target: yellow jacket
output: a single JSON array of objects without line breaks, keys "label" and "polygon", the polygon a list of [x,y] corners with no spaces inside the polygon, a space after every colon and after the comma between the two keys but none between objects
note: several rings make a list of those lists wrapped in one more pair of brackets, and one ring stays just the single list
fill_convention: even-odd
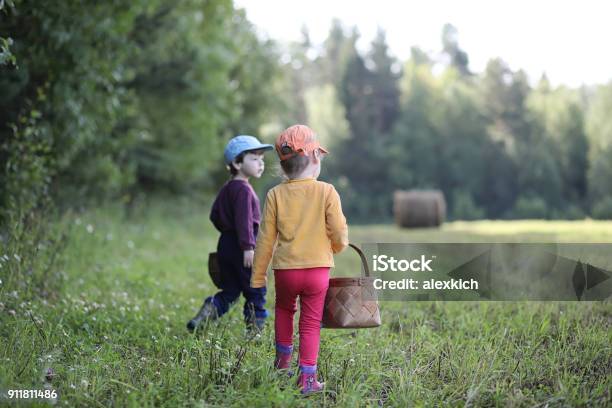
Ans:
[{"label": "yellow jacket", "polygon": [[262,287],[266,285],[267,279],[266,273],[271,259],[273,269],[295,269],[334,266],[333,254],[342,251],[348,244],[348,229],[338,193],[332,185],[312,178],[288,180],[272,188],[267,194],[262,221],[257,238],[251,280],[251,287]]}]

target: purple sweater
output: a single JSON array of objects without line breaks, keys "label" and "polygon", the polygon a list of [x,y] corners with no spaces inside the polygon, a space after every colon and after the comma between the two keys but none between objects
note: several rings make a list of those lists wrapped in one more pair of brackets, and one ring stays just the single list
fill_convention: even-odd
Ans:
[{"label": "purple sweater", "polygon": [[259,200],[250,184],[246,181],[240,180],[229,180],[220,190],[213,204],[210,216],[210,219],[220,232],[235,232],[238,237],[239,245],[242,250],[250,250],[255,248],[256,238],[258,227],[260,223],[260,209]]}]

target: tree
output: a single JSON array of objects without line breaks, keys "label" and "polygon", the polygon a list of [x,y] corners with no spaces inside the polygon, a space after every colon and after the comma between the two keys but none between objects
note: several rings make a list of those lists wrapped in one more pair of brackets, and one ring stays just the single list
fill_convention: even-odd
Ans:
[{"label": "tree", "polygon": [[461,76],[467,76],[472,75],[468,67],[469,63],[468,54],[459,47],[458,40],[458,31],[453,25],[446,23],[443,28],[442,37],[443,53],[447,55],[450,60],[450,66],[454,67],[458,71]]},{"label": "tree", "polygon": [[598,87],[588,109],[586,121],[587,135],[590,142],[590,150],[589,155],[591,165],[588,172],[588,184],[589,198],[593,209],[601,202],[610,202],[609,198],[612,197],[612,164],[612,118],[609,113],[612,112],[612,83]]},{"label": "tree", "polygon": [[18,62],[17,66],[0,66],[0,158],[3,164],[0,176],[1,208],[6,209],[11,201],[14,208],[26,208],[25,201],[34,207],[44,191],[52,193],[56,203],[71,207],[111,198],[125,197],[142,190],[179,192],[198,191],[215,186],[215,169],[222,168],[220,159],[224,141],[237,132],[256,132],[274,98],[269,82],[276,74],[276,56],[271,43],[259,41],[243,13],[234,10],[231,0],[134,1],[128,4],[108,3],[85,6],[77,3],[45,4],[25,0],[18,2],[0,21],[0,36],[15,40],[11,50]]},{"label": "tree", "polygon": [[529,95],[528,106],[549,142],[552,157],[556,162],[559,169],[562,187],[563,202],[584,208],[587,190],[586,178],[588,167],[588,150],[589,146],[586,134],[582,107],[577,93],[562,87],[552,90],[545,76],[540,82],[537,88]]},{"label": "tree", "polygon": [[359,36],[355,27],[351,32],[347,33],[347,31],[338,19],[333,19],[329,33],[323,44],[323,53],[316,61],[316,71],[320,73],[317,82],[320,85],[330,83],[339,88],[349,60],[356,52],[356,42]]},{"label": "tree", "polygon": [[[74,3],[46,4],[21,0],[0,22],[0,32],[9,34],[14,40],[13,52],[17,60],[17,65],[0,67],[0,139],[2,143],[2,172],[0,180],[3,211],[11,206],[26,212],[40,203],[40,198],[51,192],[57,202],[73,204],[87,192],[96,197],[118,192],[130,179],[130,172],[112,157],[131,143],[131,133],[112,134],[114,127],[124,114],[123,105],[129,97],[122,82],[126,74],[124,63],[133,50],[133,43],[125,41],[136,18],[148,5],[142,2],[134,2],[129,6],[113,4],[99,4],[89,7]],[[70,183],[75,179],[79,180],[78,186]]]},{"label": "tree", "polygon": [[303,26],[301,41],[291,43],[286,48],[282,54],[281,61],[282,78],[280,78],[285,108],[282,117],[283,127],[296,123],[307,123],[308,119],[304,96],[307,89],[315,83],[316,79],[316,70],[313,62],[309,57],[310,51],[312,47],[307,29]]},{"label": "tree", "polygon": [[[436,124],[438,109],[441,98],[429,63],[421,63],[419,59],[413,57],[405,64],[404,73],[401,83],[402,100],[400,114],[386,150],[389,158],[389,171],[393,188],[399,189],[422,188],[439,188],[440,154],[443,148],[443,142]],[[413,49],[413,55],[417,52]]]},{"label": "tree", "polygon": [[346,114],[343,106],[339,100],[336,89],[331,83],[323,85],[309,88],[306,92],[304,97],[308,116],[308,122],[309,126],[316,130],[321,144],[333,152],[344,141],[349,137],[349,125],[346,119]]},{"label": "tree", "polygon": [[141,46],[131,61],[131,68],[135,74],[129,85],[136,97],[136,113],[125,126],[139,129],[140,141],[130,152],[130,162],[136,166],[138,184],[134,186],[136,192],[140,189],[186,193],[190,191],[212,190],[225,180],[225,172],[220,158],[225,141],[236,134],[256,133],[273,99],[270,83],[276,72],[276,56],[271,43],[262,43],[255,35],[253,26],[247,21],[243,10],[234,11],[230,1],[214,2],[184,1],[175,7],[171,2],[140,17],[132,35]]},{"label": "tree", "polygon": [[[541,197],[550,208],[562,206],[562,183],[558,164],[553,157],[553,142],[546,137],[544,129],[529,110],[527,100],[531,91],[526,74],[521,70],[513,73],[503,61],[496,59],[488,63],[481,85],[482,98],[489,123],[489,133],[492,140],[501,142],[506,152],[513,162],[516,170],[517,191],[508,191],[507,201],[513,205],[519,194],[523,197]],[[515,177],[515,174],[507,174],[501,183],[509,186],[514,183],[506,177]]]},{"label": "tree", "polygon": [[460,76],[454,67],[450,67],[439,81],[441,100],[437,108],[438,112],[437,119],[434,123],[440,136],[442,147],[439,159],[438,181],[437,186],[445,193],[452,215],[455,209],[455,197],[460,197],[468,209],[469,203],[468,199],[474,201],[475,214],[484,212],[480,208],[486,207],[488,203],[481,200],[484,192],[493,187],[484,183],[488,162],[482,159],[486,156],[485,151],[491,142],[487,133],[487,121],[478,103],[478,90],[471,81],[466,81],[464,77]]},{"label": "tree", "polygon": [[386,134],[393,126],[398,116],[399,110],[399,93],[398,82],[400,75],[398,63],[389,54],[384,31],[379,29],[371,47],[366,63],[370,64],[372,93],[369,102],[377,111],[374,117],[374,122],[372,125],[372,130],[377,133]]},{"label": "tree", "polygon": [[[340,86],[340,98],[344,106],[350,131],[349,137],[341,143],[335,164],[331,174],[346,175],[350,189],[358,196],[368,196],[368,200],[355,201],[353,211],[360,218],[381,219],[388,218],[391,211],[391,194],[388,171],[386,169],[388,161],[386,148],[388,135],[397,117],[399,102],[399,94],[397,82],[397,74],[393,72],[393,60],[388,54],[384,34],[380,31],[366,60],[355,50],[350,58]],[[360,157],[368,161],[368,165],[354,166],[354,157]]]}]

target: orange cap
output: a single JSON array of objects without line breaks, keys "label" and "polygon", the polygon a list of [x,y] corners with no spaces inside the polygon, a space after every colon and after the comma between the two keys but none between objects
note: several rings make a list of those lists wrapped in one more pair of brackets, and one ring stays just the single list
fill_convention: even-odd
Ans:
[{"label": "orange cap", "polygon": [[[297,124],[286,129],[277,137],[275,145],[279,158],[282,161],[286,160],[297,154],[307,155],[316,150],[317,149],[324,153],[328,153],[327,150],[320,146],[319,142],[316,138],[315,132],[307,126]],[[288,147],[292,151],[283,153],[283,149]]]}]

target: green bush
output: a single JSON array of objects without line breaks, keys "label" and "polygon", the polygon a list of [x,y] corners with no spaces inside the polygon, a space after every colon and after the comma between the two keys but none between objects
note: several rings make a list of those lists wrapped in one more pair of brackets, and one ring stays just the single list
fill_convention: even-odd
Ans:
[{"label": "green bush", "polygon": [[267,85],[275,75],[276,60],[271,43],[259,40],[243,12],[235,9],[231,0],[198,1],[142,0],[88,4],[77,2],[40,2],[32,0],[0,1],[0,227],[3,287],[48,293],[64,239],[54,226],[63,211],[111,201],[130,202],[131,198],[153,191],[166,193],[209,192],[216,187],[215,173],[220,166],[224,141],[236,132],[255,133],[271,101],[273,89]]},{"label": "green bush", "polygon": [[585,219],[586,215],[583,209],[578,206],[574,204],[569,204],[562,208],[556,208],[551,210],[549,216],[550,219],[579,220]]},{"label": "green bush", "polygon": [[592,214],[593,218],[598,219],[612,219],[612,196],[608,196],[594,204],[592,210]]},{"label": "green bush", "polygon": [[584,219],[586,215],[584,211],[580,207],[576,205],[570,204],[571,205],[567,206],[564,212],[564,218],[566,219],[573,220],[577,220]]},{"label": "green bush", "polygon": [[472,197],[469,193],[465,192],[457,192],[454,196],[454,200],[453,204],[452,215],[453,219],[462,220],[472,220],[483,219],[485,216],[485,211],[481,208],[476,205]]},{"label": "green bush", "polygon": [[542,219],[547,218],[548,212],[546,204],[542,198],[530,196],[531,197],[519,197],[516,203],[512,212],[512,218],[523,219]]}]

